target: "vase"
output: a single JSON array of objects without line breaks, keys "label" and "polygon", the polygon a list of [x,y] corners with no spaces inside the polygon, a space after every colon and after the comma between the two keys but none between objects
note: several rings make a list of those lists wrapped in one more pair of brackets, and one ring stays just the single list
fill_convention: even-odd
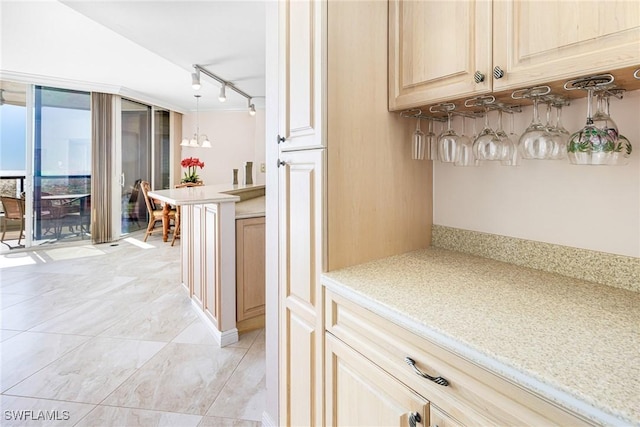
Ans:
[{"label": "vase", "polygon": [[244,185],[249,185],[253,184],[252,173],[252,162],[246,162],[245,165],[245,180]]}]

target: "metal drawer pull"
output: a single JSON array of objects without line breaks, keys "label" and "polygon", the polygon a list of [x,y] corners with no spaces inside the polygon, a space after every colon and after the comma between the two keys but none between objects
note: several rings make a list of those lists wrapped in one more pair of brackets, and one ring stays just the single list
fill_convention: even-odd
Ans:
[{"label": "metal drawer pull", "polygon": [[406,358],[405,356],[405,362],[413,368],[416,373],[422,377],[423,377],[440,385],[444,386],[448,386],[449,384],[448,380],[444,378],[439,376],[437,377],[433,377],[423,372],[419,369],[416,366],[415,361],[411,358],[407,356]]},{"label": "metal drawer pull", "polygon": [[409,423],[410,427],[416,427],[417,423],[420,423],[421,421],[421,417],[419,413],[418,412],[414,412],[410,414],[409,419]]}]

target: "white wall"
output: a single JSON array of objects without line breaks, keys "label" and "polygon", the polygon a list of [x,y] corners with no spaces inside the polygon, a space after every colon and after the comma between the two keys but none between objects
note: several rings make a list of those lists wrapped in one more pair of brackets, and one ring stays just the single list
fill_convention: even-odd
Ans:
[{"label": "white wall", "polygon": [[[623,100],[611,99],[610,111],[620,130],[631,142],[634,150],[629,165],[616,167],[598,166],[574,166],[565,161],[537,160],[524,160],[519,167],[507,167],[488,162],[477,168],[463,168],[436,162],[434,168],[434,224],[521,238],[635,257],[640,257],[640,91],[625,93]],[[571,133],[584,126],[586,114],[586,99],[575,100],[563,110],[563,124]],[[515,130],[519,135],[531,121],[531,106],[515,117]],[[461,127],[459,119],[456,126],[459,133]],[[540,111],[544,114],[545,106]]]},{"label": "white wall", "polygon": [[[245,171],[244,164],[248,161],[253,161],[253,182],[259,184],[265,184],[265,173],[260,173],[260,164],[265,162],[265,117],[264,110],[258,109],[255,116],[251,116],[245,111],[212,111],[199,113],[199,126],[200,134],[207,135],[212,144],[212,148],[181,147],[181,159],[188,157],[196,157],[205,163],[205,167],[197,170],[199,175],[206,185],[232,183],[233,169],[238,169],[238,183],[244,183]],[[182,129],[184,137],[192,137],[196,130],[196,113],[184,114]]]}]

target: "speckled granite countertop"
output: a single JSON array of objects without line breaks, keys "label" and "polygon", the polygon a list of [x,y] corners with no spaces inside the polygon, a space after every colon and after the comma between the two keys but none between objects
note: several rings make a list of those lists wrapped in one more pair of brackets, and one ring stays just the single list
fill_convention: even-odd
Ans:
[{"label": "speckled granite countertop", "polygon": [[438,342],[449,349],[570,409],[605,425],[640,425],[640,293],[585,281],[474,256],[437,248],[429,248],[323,274],[322,280],[327,288],[349,298],[417,334]]}]

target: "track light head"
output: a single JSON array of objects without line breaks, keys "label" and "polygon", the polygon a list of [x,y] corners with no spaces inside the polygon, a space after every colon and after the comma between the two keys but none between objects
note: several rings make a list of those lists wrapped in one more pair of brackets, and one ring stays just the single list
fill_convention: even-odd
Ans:
[{"label": "track light head", "polygon": [[200,79],[200,72],[199,70],[195,70],[197,71],[191,74],[192,78],[192,88],[195,90],[199,90],[201,86]]},{"label": "track light head", "polygon": [[226,84],[222,84],[221,89],[220,87],[219,100],[221,102],[225,102],[227,98],[226,97]]},{"label": "track light head", "polygon": [[249,113],[251,116],[255,116],[256,112],[255,106],[252,102],[251,104],[251,98],[249,98]]}]

